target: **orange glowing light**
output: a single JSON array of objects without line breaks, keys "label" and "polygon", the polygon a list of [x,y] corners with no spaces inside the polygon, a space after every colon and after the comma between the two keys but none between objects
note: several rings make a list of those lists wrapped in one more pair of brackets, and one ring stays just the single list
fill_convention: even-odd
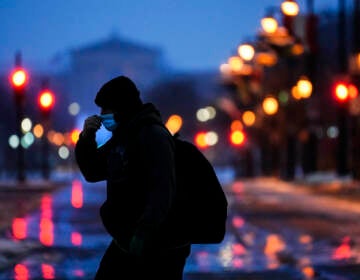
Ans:
[{"label": "orange glowing light", "polygon": [[44,132],[44,129],[42,125],[40,124],[36,124],[38,125],[35,125],[33,129],[33,134],[34,132],[35,137],[40,138],[41,138]]},{"label": "orange glowing light", "polygon": [[79,138],[80,132],[82,132],[78,129],[73,129],[70,134],[71,143],[74,145],[76,144]]},{"label": "orange glowing light", "polygon": [[357,98],[358,94],[359,94],[358,90],[356,86],[352,84],[351,83],[348,87],[349,97],[350,99],[354,99]]},{"label": "orange glowing light", "polygon": [[277,113],[279,105],[277,99],[273,97],[266,97],[263,102],[262,105],[264,112],[269,115],[273,115]]},{"label": "orange glowing light", "polygon": [[313,279],[315,276],[315,272],[314,268],[310,267],[311,266],[307,266],[303,268],[302,267],[302,271],[303,275],[307,278],[305,279]]},{"label": "orange glowing light", "polygon": [[245,111],[242,116],[243,121],[245,125],[250,126],[254,125],[256,118],[255,113],[251,111]]},{"label": "orange glowing light", "polygon": [[261,19],[261,25],[263,30],[267,33],[275,33],[278,27],[278,23],[276,19],[275,18],[271,16],[268,16]]},{"label": "orange glowing light", "polygon": [[207,139],[206,134],[206,132],[200,132],[195,135],[195,144],[200,148],[204,148],[208,147]]},{"label": "orange glowing light", "polygon": [[273,255],[284,250],[286,247],[286,245],[283,240],[279,235],[275,234],[271,234],[267,236],[264,251],[265,255]]},{"label": "orange glowing light", "polygon": [[238,130],[242,130],[243,129],[243,125],[241,121],[239,120],[234,120],[231,122],[231,126],[230,127],[232,131]]},{"label": "orange glowing light", "polygon": [[299,7],[296,1],[292,0],[285,0],[281,5],[281,11],[286,15],[290,16],[294,16],[298,15],[299,11]]},{"label": "orange glowing light", "polygon": [[166,123],[166,126],[167,128],[173,135],[179,131],[181,127],[183,122],[181,116],[177,115],[171,115]]}]

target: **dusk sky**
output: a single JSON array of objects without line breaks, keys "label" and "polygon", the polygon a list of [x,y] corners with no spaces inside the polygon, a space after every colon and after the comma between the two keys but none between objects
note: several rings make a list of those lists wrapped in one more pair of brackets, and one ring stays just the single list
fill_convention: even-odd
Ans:
[{"label": "dusk sky", "polygon": [[[215,69],[229,57],[231,53],[237,46],[248,38],[252,38],[260,27],[260,20],[264,15],[267,7],[280,7],[282,0],[138,0],[134,1],[116,0],[0,0],[0,39],[0,68],[12,66],[15,50],[21,50],[23,57],[23,64],[46,65],[55,54],[65,52],[72,48],[78,48],[107,38],[112,34],[117,34],[125,39],[161,49],[167,62],[173,67],[184,70],[200,70]],[[325,9],[336,9],[340,0],[314,0],[315,6],[315,12]],[[301,13],[307,13],[306,0],[298,0]],[[347,4],[352,4],[352,0],[347,0]]]}]

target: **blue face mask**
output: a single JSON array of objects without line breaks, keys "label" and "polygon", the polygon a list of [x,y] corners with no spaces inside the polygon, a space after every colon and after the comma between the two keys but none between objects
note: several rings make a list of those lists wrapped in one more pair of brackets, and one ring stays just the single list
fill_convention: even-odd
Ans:
[{"label": "blue face mask", "polygon": [[114,114],[110,113],[112,114],[104,114],[100,115],[101,121],[105,128],[110,131],[114,131],[117,127],[118,125],[116,121],[114,119]]}]

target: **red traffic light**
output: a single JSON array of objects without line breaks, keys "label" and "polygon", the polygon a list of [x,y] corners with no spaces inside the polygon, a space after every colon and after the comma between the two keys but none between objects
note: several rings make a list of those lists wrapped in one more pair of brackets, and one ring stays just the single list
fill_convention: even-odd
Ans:
[{"label": "red traffic light", "polygon": [[24,87],[28,79],[27,74],[25,70],[21,68],[16,68],[12,73],[10,77],[10,81],[13,87],[16,88],[20,88]]},{"label": "red traffic light", "polygon": [[356,86],[350,83],[343,82],[339,82],[335,84],[334,91],[335,99],[340,102],[345,102],[349,100],[349,99],[353,99],[357,97],[358,95],[358,90]]},{"label": "red traffic light", "polygon": [[40,93],[38,101],[41,109],[44,110],[50,110],[54,105],[55,101],[55,97],[53,93],[49,90],[45,90]]}]

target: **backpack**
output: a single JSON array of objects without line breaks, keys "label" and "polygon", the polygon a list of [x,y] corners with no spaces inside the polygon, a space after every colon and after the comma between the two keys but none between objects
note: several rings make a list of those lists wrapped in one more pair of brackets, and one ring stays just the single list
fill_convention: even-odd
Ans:
[{"label": "backpack", "polygon": [[225,194],[213,167],[209,161],[201,151],[192,143],[186,140],[180,138],[178,134],[173,135],[175,146],[176,175],[177,181],[177,193],[179,201],[178,206],[184,218],[183,225],[190,241],[193,244],[216,244],[222,242],[225,236],[228,204]]}]

